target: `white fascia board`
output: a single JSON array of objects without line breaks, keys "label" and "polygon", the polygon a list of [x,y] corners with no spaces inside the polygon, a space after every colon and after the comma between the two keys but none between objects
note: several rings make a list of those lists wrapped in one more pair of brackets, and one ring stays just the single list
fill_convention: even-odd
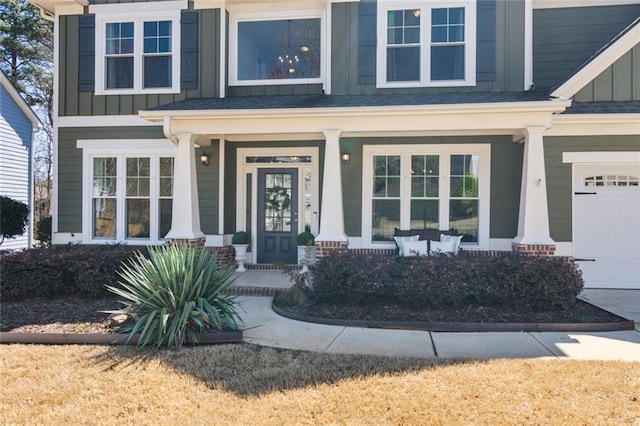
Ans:
[{"label": "white fascia board", "polygon": [[571,101],[557,99],[546,101],[522,102],[508,102],[473,104],[441,104],[408,106],[400,105],[395,106],[361,107],[311,108],[238,109],[216,110],[169,110],[139,111],[139,116],[145,119],[159,122],[168,117],[172,119],[192,119],[241,118],[248,117],[252,119],[275,117],[295,118],[300,117],[323,117],[346,116],[353,117],[382,116],[400,116],[410,114],[433,115],[439,116],[458,113],[465,114],[489,114],[536,112],[554,113],[561,113],[571,105]]},{"label": "white fascia board", "polygon": [[297,0],[257,1],[235,0],[226,0],[226,10],[230,13],[250,13],[263,12],[286,11],[306,9],[324,9],[326,5],[326,0],[307,0],[301,1]]},{"label": "white fascia board", "polygon": [[58,118],[58,128],[73,127],[121,127],[144,126],[159,126],[159,124],[144,119],[136,115],[106,115],[102,116],[64,116]]},{"label": "white fascia board", "polygon": [[628,113],[630,114],[580,114],[554,115],[552,118],[552,127],[545,132],[545,136],[578,136],[601,135],[640,135],[640,114]]},{"label": "white fascia board", "polygon": [[573,76],[554,91],[551,95],[553,97],[567,99],[572,97],[616,61],[640,42],[640,25],[636,25],[606,49]]},{"label": "white fascia board", "polygon": [[23,113],[31,122],[34,129],[39,129],[43,127],[42,123],[40,120],[30,107],[11,83],[3,72],[0,72],[0,83],[5,89],[13,100],[18,106]]},{"label": "white fascia board", "polygon": [[533,0],[533,5],[534,9],[566,8],[575,7],[611,6],[638,4],[638,0]]},{"label": "white fascia board", "polygon": [[224,9],[225,7],[226,1],[224,0],[194,0],[193,2],[195,11],[196,10],[201,9]]},{"label": "white fascia board", "polygon": [[620,152],[606,151],[608,152],[564,152],[562,156],[562,162],[567,163],[603,164],[640,164],[640,151]]},{"label": "white fascia board", "polygon": [[482,104],[379,107],[288,109],[251,110],[177,111],[140,111],[140,117],[156,122],[164,122],[165,130],[171,134],[186,132],[196,134],[223,134],[227,135],[248,134],[281,134],[285,128],[287,133],[317,133],[329,129],[339,129],[344,132],[397,132],[454,131],[458,132],[471,131],[498,131],[506,129],[519,129],[532,126],[551,127],[553,114],[560,112],[570,105],[570,101],[553,100],[537,102]]},{"label": "white fascia board", "polygon": [[111,13],[115,14],[119,16],[130,14],[146,13],[144,12],[154,13],[166,11],[174,11],[188,8],[188,0],[175,0],[171,1],[144,2],[138,3],[119,3],[107,4],[89,5],[89,13],[99,14],[106,18]]}]

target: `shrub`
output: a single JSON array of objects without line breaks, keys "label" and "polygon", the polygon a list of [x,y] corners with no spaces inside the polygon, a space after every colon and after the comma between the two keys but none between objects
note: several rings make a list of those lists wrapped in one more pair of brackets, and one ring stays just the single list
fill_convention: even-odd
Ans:
[{"label": "shrub", "polygon": [[310,232],[309,231],[305,231],[303,232],[298,234],[297,237],[297,246],[312,246],[314,243],[315,239],[314,235]]},{"label": "shrub", "polygon": [[393,297],[393,287],[396,280],[397,270],[394,257],[382,254],[356,254],[349,251],[344,252],[333,252],[323,258],[311,267],[313,288],[312,295],[319,300],[337,304],[368,303],[383,297]]},{"label": "shrub", "polygon": [[435,307],[442,308],[476,305],[528,310],[547,310],[561,308],[574,302],[583,285],[581,273],[574,263],[559,257],[536,257],[510,253],[497,256],[480,255],[476,253],[465,252],[455,256],[445,254],[426,257],[394,258],[387,255],[358,254],[348,252],[332,254],[321,259],[311,270],[312,291],[308,297],[331,303],[353,303],[358,304],[392,300],[408,307],[421,308]]},{"label": "shrub", "polygon": [[28,206],[24,203],[5,196],[0,196],[0,246],[4,241],[4,239],[12,239],[25,233],[28,220],[28,215],[29,211]]},{"label": "shrub", "polygon": [[250,237],[248,233],[244,231],[237,231],[232,237],[232,244],[250,244]]},{"label": "shrub", "polygon": [[108,286],[109,290],[127,300],[120,302],[126,305],[124,309],[109,312],[124,315],[128,318],[120,327],[119,332],[128,332],[132,336],[139,332],[140,336],[138,345],[143,347],[155,341],[157,349],[162,346],[180,348],[187,337],[195,344],[198,340],[197,332],[237,330],[235,302],[233,296],[226,296],[221,293],[234,282],[232,267],[219,268],[216,262],[216,256],[204,249],[187,247],[183,245],[149,247],[149,259],[139,253],[125,265],[120,273],[122,280],[119,287]]},{"label": "shrub", "polygon": [[43,244],[47,245],[51,243],[52,227],[52,216],[48,216],[44,217],[37,222],[36,233],[36,240]]},{"label": "shrub", "polygon": [[117,271],[123,262],[133,256],[136,250],[146,254],[146,249],[120,245],[89,246],[85,245],[57,245],[0,255],[0,296],[3,301],[15,301],[38,297],[47,298],[69,295],[87,298],[114,297],[104,285],[116,285],[119,277]]}]

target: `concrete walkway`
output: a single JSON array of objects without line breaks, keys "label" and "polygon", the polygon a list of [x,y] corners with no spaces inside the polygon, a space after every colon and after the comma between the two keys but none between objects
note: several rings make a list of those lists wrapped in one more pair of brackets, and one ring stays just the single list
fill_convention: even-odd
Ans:
[{"label": "concrete walkway", "polygon": [[[581,297],[610,311],[636,321],[636,330],[629,331],[582,333],[545,332],[497,333],[457,333],[378,329],[322,325],[291,320],[276,314],[271,307],[272,297],[248,296],[239,296],[244,337],[245,342],[273,347],[331,353],[356,354],[443,359],[542,358],[640,361],[640,290],[586,290]],[[290,283],[277,271],[253,271],[238,274],[236,285],[250,287],[265,286],[289,287]]]}]

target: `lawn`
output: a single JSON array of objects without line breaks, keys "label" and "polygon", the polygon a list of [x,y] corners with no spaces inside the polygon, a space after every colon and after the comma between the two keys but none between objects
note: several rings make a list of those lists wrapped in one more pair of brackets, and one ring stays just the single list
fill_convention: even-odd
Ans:
[{"label": "lawn", "polygon": [[324,354],[281,350],[242,344],[187,348],[178,351],[157,351],[129,347],[0,345],[0,423],[5,424],[197,424],[277,425],[286,424],[537,424],[640,424],[640,363],[551,360],[496,360],[485,362],[451,362]]}]

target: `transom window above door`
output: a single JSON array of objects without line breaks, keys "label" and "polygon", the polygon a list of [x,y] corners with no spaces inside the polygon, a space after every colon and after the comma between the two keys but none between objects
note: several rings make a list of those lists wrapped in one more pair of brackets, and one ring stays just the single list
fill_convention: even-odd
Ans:
[{"label": "transom window above door", "polygon": [[95,88],[96,94],[175,93],[179,92],[179,83],[180,21],[180,10],[150,13],[108,14],[96,13],[96,51],[95,60],[96,84]]},{"label": "transom window above door", "polygon": [[265,14],[261,17],[245,14],[232,15],[230,22],[230,51],[229,76],[231,85],[321,83],[323,75],[323,62],[324,34],[322,13],[305,11],[293,16],[285,16],[281,14]]},{"label": "transom window above door", "polygon": [[432,2],[422,1],[378,0],[378,14],[377,87],[461,86],[475,85],[476,0],[449,1],[445,0]]}]

